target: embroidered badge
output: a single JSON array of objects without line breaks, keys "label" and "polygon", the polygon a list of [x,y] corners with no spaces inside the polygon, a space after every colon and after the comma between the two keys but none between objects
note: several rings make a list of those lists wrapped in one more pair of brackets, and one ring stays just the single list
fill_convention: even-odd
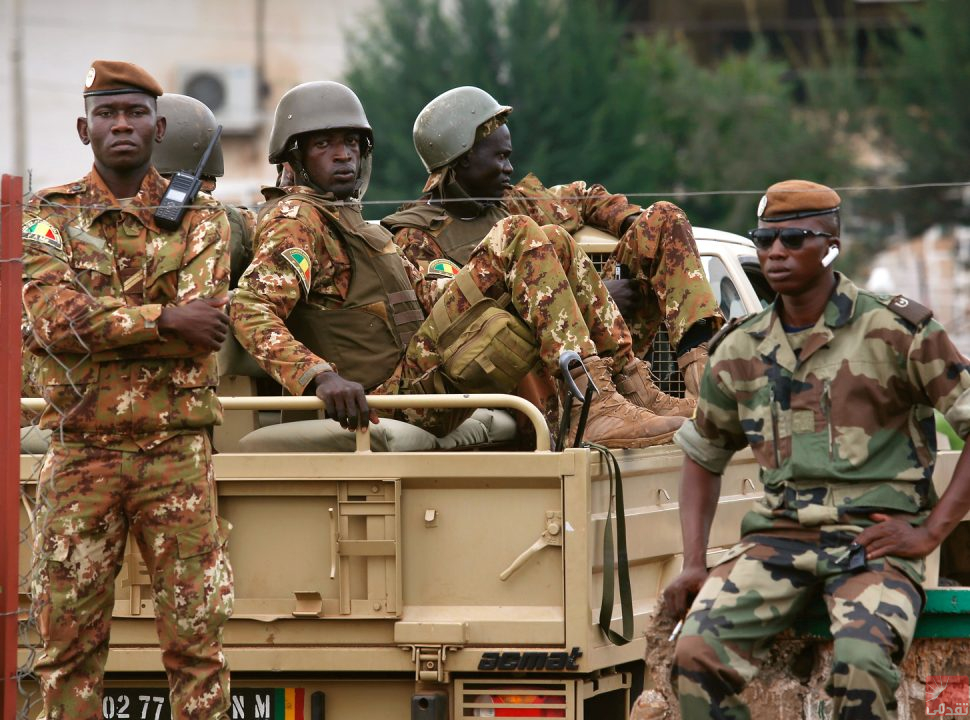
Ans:
[{"label": "embroidered badge", "polygon": [[432,276],[452,278],[459,273],[460,267],[451,261],[446,259],[437,259],[430,262],[428,266],[427,274]]},{"label": "embroidered badge", "polygon": [[29,219],[23,224],[22,229],[23,237],[24,241],[34,242],[45,245],[57,250],[63,250],[63,245],[62,238],[58,229],[45,220],[41,219]]},{"label": "embroidered badge", "polygon": [[311,264],[308,256],[304,251],[297,248],[289,248],[280,254],[293,266],[297,273],[305,294],[309,294],[311,279]]},{"label": "embroidered badge", "polygon": [[761,199],[758,206],[757,213],[757,217],[760,219],[763,215],[766,209],[768,201],[767,195],[763,195]]}]

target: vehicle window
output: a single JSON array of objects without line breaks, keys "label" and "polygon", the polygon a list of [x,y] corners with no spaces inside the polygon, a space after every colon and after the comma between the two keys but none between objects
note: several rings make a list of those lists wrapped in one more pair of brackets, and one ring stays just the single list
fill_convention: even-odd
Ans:
[{"label": "vehicle window", "polygon": [[776,294],[771,288],[764,276],[759,264],[756,256],[741,256],[739,260],[748,279],[753,287],[762,307],[765,307],[774,301]]},{"label": "vehicle window", "polygon": [[739,292],[726,267],[722,260],[716,256],[706,255],[702,257],[703,266],[720,308],[726,319],[742,316],[747,314]]}]

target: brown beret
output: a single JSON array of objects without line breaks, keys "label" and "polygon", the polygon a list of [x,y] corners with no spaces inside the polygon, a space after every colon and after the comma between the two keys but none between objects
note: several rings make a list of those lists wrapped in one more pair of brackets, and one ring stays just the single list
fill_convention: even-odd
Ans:
[{"label": "brown beret", "polygon": [[809,181],[792,179],[780,182],[769,187],[759,203],[758,218],[764,222],[777,222],[839,212],[841,197],[829,187]]},{"label": "brown beret", "polygon": [[163,94],[162,86],[144,69],[132,63],[117,61],[96,60],[92,64],[87,74],[83,93],[84,97],[130,93],[143,93],[156,98]]}]

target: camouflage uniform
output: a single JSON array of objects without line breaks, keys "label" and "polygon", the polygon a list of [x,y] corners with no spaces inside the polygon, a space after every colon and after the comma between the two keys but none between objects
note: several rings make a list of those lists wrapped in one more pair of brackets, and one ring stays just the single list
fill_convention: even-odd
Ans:
[{"label": "camouflage uniform", "polygon": [[[295,395],[303,395],[316,374],[333,366],[294,338],[283,322],[301,301],[325,311],[342,308],[354,272],[349,254],[321,211],[296,197],[279,201],[258,224],[255,257],[231,302],[230,314],[235,334],[241,343],[274,378]],[[614,356],[620,369],[630,355],[630,336],[589,260],[566,233],[558,229],[541,229],[527,217],[513,216],[497,224],[470,256],[464,270],[483,294],[494,297],[509,293],[514,310],[532,328],[541,359],[550,372],[557,372],[560,353],[573,349],[583,356],[595,355]],[[400,361],[373,393],[381,394],[424,392],[432,385],[442,363],[434,339],[434,321],[426,319],[400,351]],[[406,259],[387,233],[387,252],[397,253],[425,313],[437,302],[441,302],[453,318],[471,306],[451,278],[426,277]],[[405,419],[441,435],[455,424],[455,412],[435,409],[405,411]],[[289,258],[295,249],[309,260],[304,273]],[[295,187],[289,191],[311,196],[311,188]],[[332,203],[334,207],[348,213],[348,204]],[[344,376],[354,368],[333,368]]]},{"label": "camouflage uniform", "polygon": [[937,501],[931,481],[936,452],[933,407],[942,411],[962,436],[970,432],[970,367],[928,310],[906,299],[882,297],[861,290],[837,273],[838,284],[817,324],[806,330],[786,333],[774,305],[738,324],[730,333],[714,340],[694,420],[685,424],[674,438],[687,454],[710,472],[720,474],[735,451],[749,445],[761,466],[765,497],[742,521],[742,539],[713,570],[692,606],[677,646],[674,670],[684,718],[750,717],[738,694],[755,673],[771,636],[794,623],[800,610],[822,595],[828,607],[836,652],[829,685],[835,717],[881,718],[894,716],[899,664],[911,641],[921,606],[922,561],[891,556],[866,562],[863,548],[851,542],[863,528],[873,523],[868,514],[881,511],[921,523]]},{"label": "camouflage uniform", "polygon": [[[464,197],[461,188],[446,178],[436,189],[437,196],[448,197],[448,203],[433,214],[422,208],[393,214],[384,220],[407,257],[425,272],[433,261],[444,258],[463,266],[468,255],[487,230],[489,223],[511,214],[527,215],[540,225],[556,225],[573,234],[585,225],[593,225],[620,238],[603,271],[604,277],[613,278],[618,266],[624,268],[623,275],[636,282],[641,299],[633,316],[625,319],[633,338],[633,350],[639,358],[646,355],[662,322],[666,324],[672,344],[675,348],[687,330],[698,321],[710,318],[714,330],[724,322],[713,292],[705,278],[690,224],[682,210],[668,202],[657,202],[644,211],[621,195],[610,194],[601,184],[587,185],[583,180],[547,188],[535,176],[530,174],[507,192],[501,203],[483,204]],[[477,233],[470,233],[462,247],[444,250],[437,240],[448,226],[456,222],[474,223],[482,229]],[[622,233],[623,222],[632,216],[636,218],[626,232]]]},{"label": "camouflage uniform", "polygon": [[170,688],[174,718],[224,718],[229,706],[229,674],[221,644],[222,627],[232,610],[232,578],[225,547],[229,526],[216,516],[216,492],[206,427],[221,421],[215,355],[158,332],[157,322],[164,306],[225,295],[228,281],[228,224],[218,203],[201,194],[177,231],[160,231],[152,216],[168,183],[152,168],[132,201],[120,204],[95,170],[77,183],[43,190],[33,198],[25,214],[24,305],[33,328],[28,347],[39,356],[35,373],[48,403],[40,425],[55,431],[39,477],[33,598],[45,649],[33,668],[42,685],[46,720],[97,718],[101,715],[101,695],[115,585],[129,530],[134,534],[151,574],[157,626]]},{"label": "camouflage uniform", "polygon": [[229,288],[234,290],[238,285],[239,279],[253,258],[253,240],[257,216],[255,210],[242,206],[234,206],[224,205],[230,227],[230,234],[229,249],[231,270]]},{"label": "camouflage uniform", "polygon": [[[229,290],[235,289],[242,274],[251,262],[253,255],[253,238],[255,230],[257,215],[255,211],[243,206],[231,206],[220,202],[227,215],[230,231],[229,246],[230,268]],[[216,180],[203,180],[200,190],[211,195],[216,186]]]}]

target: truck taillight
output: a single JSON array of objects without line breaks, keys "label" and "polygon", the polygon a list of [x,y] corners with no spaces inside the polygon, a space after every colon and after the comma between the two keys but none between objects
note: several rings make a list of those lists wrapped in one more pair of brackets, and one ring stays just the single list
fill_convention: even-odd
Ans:
[{"label": "truck taillight", "polygon": [[473,716],[483,717],[529,718],[534,717],[565,718],[565,710],[562,706],[562,697],[528,694],[510,694],[497,695],[480,695],[475,698],[475,704],[489,704],[493,707],[475,709]]}]

